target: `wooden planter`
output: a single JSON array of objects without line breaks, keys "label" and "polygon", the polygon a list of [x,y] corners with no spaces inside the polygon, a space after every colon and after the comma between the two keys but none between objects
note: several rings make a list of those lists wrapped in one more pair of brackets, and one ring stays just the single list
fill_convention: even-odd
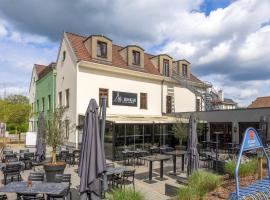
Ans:
[{"label": "wooden planter", "polygon": [[58,174],[63,174],[66,166],[66,163],[64,162],[57,162],[56,164],[50,163],[45,163],[43,167],[44,167],[45,172],[46,176],[46,181],[49,182],[55,182],[55,175]]}]

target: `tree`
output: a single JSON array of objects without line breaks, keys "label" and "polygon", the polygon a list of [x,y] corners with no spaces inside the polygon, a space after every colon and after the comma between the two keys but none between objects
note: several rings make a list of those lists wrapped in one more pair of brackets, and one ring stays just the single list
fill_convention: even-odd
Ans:
[{"label": "tree", "polygon": [[17,104],[29,104],[29,100],[26,96],[20,95],[9,95],[9,96],[5,98],[5,102],[6,101],[10,103]]},{"label": "tree", "polygon": [[56,164],[56,151],[57,147],[59,147],[64,143],[65,139],[65,135],[66,131],[65,127],[70,125],[67,120],[63,120],[65,110],[62,108],[56,108],[54,112],[50,112],[49,115],[49,119],[46,124],[45,126],[44,137],[46,144],[52,147],[52,163]]},{"label": "tree", "polygon": [[182,145],[182,142],[186,140],[188,133],[188,124],[184,123],[182,119],[180,117],[174,125],[173,125],[172,129],[172,133],[173,133],[175,138],[179,140],[179,144]]}]

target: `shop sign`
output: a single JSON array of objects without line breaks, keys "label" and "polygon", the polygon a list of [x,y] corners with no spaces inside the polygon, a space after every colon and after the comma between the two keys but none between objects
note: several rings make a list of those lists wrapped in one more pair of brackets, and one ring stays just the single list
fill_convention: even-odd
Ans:
[{"label": "shop sign", "polygon": [[112,97],[112,105],[130,106],[136,107],[137,105],[137,94],[135,93],[129,93],[125,92],[113,91],[112,94],[113,94]]},{"label": "shop sign", "polygon": [[245,151],[259,148],[263,147],[263,146],[259,138],[258,134],[256,130],[252,128],[250,128],[246,130],[243,143],[244,147],[243,145],[243,151]]}]

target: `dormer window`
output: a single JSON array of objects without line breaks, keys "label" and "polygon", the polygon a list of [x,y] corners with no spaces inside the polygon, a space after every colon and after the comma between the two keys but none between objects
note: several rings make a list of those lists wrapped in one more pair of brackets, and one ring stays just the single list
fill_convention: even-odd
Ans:
[{"label": "dormer window", "polygon": [[187,78],[188,72],[188,66],[186,64],[182,64],[182,77]]},{"label": "dormer window", "polygon": [[138,51],[133,50],[132,53],[132,57],[133,61],[132,59],[132,64],[136,65],[140,65],[140,52]]},{"label": "dormer window", "polygon": [[97,41],[97,57],[106,58],[107,58],[107,43],[99,41]]},{"label": "dormer window", "polygon": [[169,77],[170,75],[170,74],[169,71],[170,73],[169,66],[169,60],[165,59],[163,59],[163,75]]}]

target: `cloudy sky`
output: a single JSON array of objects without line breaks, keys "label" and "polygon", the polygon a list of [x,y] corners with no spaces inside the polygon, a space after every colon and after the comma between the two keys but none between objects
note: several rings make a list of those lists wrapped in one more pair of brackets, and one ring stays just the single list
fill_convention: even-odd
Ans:
[{"label": "cloudy sky", "polygon": [[33,63],[48,64],[56,59],[60,39],[63,31],[67,31],[85,35],[96,34],[105,34],[115,42],[123,45],[136,43],[151,53],[168,53],[176,59],[188,59],[192,64],[192,72],[202,80],[212,82],[217,89],[223,89],[226,97],[232,98],[242,106],[247,105],[258,96],[270,95],[270,0],[264,0],[137,0],[45,0],[0,0],[0,95],[15,93],[27,94]]}]

